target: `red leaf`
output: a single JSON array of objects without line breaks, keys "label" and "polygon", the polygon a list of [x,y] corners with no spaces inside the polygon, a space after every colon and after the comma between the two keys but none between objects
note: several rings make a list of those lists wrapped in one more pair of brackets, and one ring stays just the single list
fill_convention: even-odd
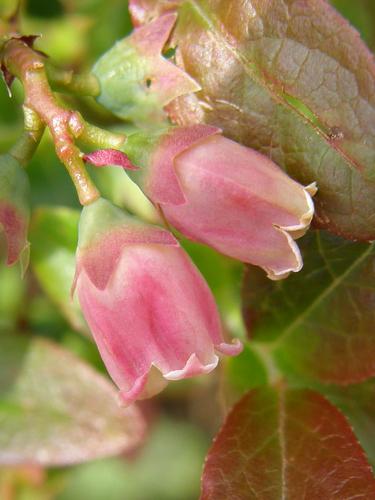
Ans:
[{"label": "red leaf", "polygon": [[310,390],[290,390],[281,387],[258,389],[247,393],[232,410],[209,452],[204,469],[201,500],[248,500],[252,499],[269,500],[287,499],[292,500],[331,500],[368,499],[375,498],[375,481],[365,455],[344,416],[322,396]]}]

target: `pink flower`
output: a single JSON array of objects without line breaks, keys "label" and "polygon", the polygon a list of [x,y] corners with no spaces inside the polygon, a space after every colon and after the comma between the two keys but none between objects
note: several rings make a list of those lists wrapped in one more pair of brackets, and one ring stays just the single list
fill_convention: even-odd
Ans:
[{"label": "pink flower", "polygon": [[271,279],[282,279],[292,271],[299,271],[302,266],[302,259],[297,245],[294,240],[305,233],[313,217],[314,209],[311,197],[316,191],[315,185],[303,187],[289,177],[267,157],[222,136],[219,129],[204,125],[172,128],[151,139],[140,134],[129,138],[127,151],[133,163],[142,167],[141,171],[132,175],[146,194],[162,211],[166,219],[182,233],[193,240],[204,243],[233,258],[262,267]]},{"label": "pink flower", "polygon": [[76,287],[81,306],[105,364],[111,376],[120,389],[121,398],[125,404],[156,394],[163,389],[168,380],[177,380],[208,372],[214,369],[219,361],[216,352],[231,355],[238,354],[242,348],[240,343],[228,344],[223,341],[218,313],[212,294],[199,272],[171,234],[160,228],[146,225],[128,216],[105,200],[101,199],[84,208],[80,224],[80,240],[77,254]]}]

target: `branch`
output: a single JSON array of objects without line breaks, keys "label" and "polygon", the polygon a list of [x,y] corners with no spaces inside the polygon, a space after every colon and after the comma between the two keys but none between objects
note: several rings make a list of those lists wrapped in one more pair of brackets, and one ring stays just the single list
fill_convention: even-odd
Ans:
[{"label": "branch", "polygon": [[79,114],[64,108],[59,104],[50,87],[46,74],[44,57],[37,53],[20,39],[13,38],[6,42],[2,55],[3,63],[9,72],[19,78],[23,85],[25,95],[24,106],[37,114],[42,122],[49,128],[55,145],[56,154],[66,167],[75,185],[81,205],[87,205],[96,200],[100,194],[88,175],[79,150],[74,143],[74,136],[72,129],[81,118]]}]

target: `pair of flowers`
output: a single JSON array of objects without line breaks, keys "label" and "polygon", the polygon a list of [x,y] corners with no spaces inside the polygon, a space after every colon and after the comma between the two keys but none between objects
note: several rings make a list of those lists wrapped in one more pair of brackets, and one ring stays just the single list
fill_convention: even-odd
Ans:
[{"label": "pair of flowers", "polygon": [[[219,315],[213,296],[202,276],[170,232],[158,227],[147,225],[129,216],[106,200],[100,199],[82,209],[75,284],[82,309],[109,372],[120,389],[123,402],[128,404],[135,400],[151,396],[162,390],[168,380],[176,380],[212,371],[218,363],[218,354],[236,355],[243,349],[240,342],[226,343],[223,339]],[[311,196],[315,191],[315,186],[303,187],[291,179],[267,158],[222,136],[219,129],[203,125],[176,127],[160,131],[152,137],[140,133],[130,137],[127,144],[127,152],[133,163],[141,168],[130,172],[133,178],[173,226],[189,238],[204,243],[233,258],[262,267],[271,279],[281,279],[303,267],[300,252],[294,240],[303,235],[309,226],[314,212]]]}]

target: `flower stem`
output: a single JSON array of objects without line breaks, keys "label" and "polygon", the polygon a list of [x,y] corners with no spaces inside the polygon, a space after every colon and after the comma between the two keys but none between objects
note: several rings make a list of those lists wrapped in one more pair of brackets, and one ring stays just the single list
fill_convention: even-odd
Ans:
[{"label": "flower stem", "polygon": [[53,89],[60,91],[67,91],[73,94],[81,96],[97,96],[100,92],[100,87],[98,79],[92,73],[82,74],[75,74],[74,71],[57,68],[48,61],[46,61],[45,64],[46,75]]},{"label": "flower stem", "polygon": [[3,62],[8,70],[22,82],[24,88],[25,98],[24,103],[25,107],[35,112],[41,120],[49,129],[55,144],[56,154],[66,167],[75,185],[81,205],[87,205],[99,198],[100,194],[88,175],[81,157],[81,153],[74,143],[74,139],[69,124],[74,112],[63,108],[58,102],[51,90],[46,74],[44,57],[34,51],[21,40],[13,38],[6,43],[2,52]]},{"label": "flower stem", "polygon": [[95,126],[85,121],[79,113],[75,112],[72,116],[69,123],[71,131],[75,138],[79,139],[79,141],[86,145],[95,147],[101,149],[111,148],[116,149],[121,149],[127,139],[126,135],[105,130]]},{"label": "flower stem", "polygon": [[23,105],[24,115],[24,130],[21,136],[16,143],[10,150],[9,152],[22,166],[26,167],[35,152],[35,151],[42,137],[45,127],[43,123],[35,112]]}]

